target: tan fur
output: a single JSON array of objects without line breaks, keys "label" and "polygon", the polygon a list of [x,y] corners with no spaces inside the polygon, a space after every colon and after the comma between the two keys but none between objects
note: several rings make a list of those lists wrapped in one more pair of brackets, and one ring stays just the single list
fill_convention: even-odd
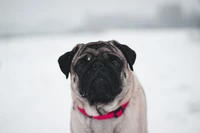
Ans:
[{"label": "tan fur", "polygon": [[[113,102],[105,105],[90,106],[89,103],[80,96],[77,90],[78,79],[76,74],[75,74],[72,69],[71,74],[71,85],[72,91],[73,107],[71,111],[71,133],[147,133],[146,104],[146,100],[145,95],[143,89],[135,75],[130,69],[123,55],[119,50],[115,49],[114,51],[124,62],[126,64],[122,71],[121,78],[123,85],[123,89],[121,93],[117,96]],[[124,112],[122,116],[106,120],[100,120],[92,119],[82,114],[77,108],[78,107],[84,108],[88,114],[94,116],[98,115],[97,107],[101,113],[105,114],[114,110],[115,110],[128,101],[130,101]],[[78,52],[75,58],[72,62],[72,67],[75,63],[84,50],[91,50],[84,47],[86,46],[80,44],[78,47],[80,47]],[[100,51],[93,51],[97,54],[102,52]],[[124,73],[127,73],[125,78]],[[108,44],[112,46],[112,43]],[[102,51],[106,51],[103,48]]]}]

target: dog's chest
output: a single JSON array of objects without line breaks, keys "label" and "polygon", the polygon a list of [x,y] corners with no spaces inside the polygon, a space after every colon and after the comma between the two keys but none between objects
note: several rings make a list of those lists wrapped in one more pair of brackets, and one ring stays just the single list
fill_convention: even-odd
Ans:
[{"label": "dog's chest", "polygon": [[119,119],[112,118],[114,119],[106,120],[91,120],[91,122],[89,126],[90,128],[90,132],[93,133],[119,133],[119,123],[120,125]]}]

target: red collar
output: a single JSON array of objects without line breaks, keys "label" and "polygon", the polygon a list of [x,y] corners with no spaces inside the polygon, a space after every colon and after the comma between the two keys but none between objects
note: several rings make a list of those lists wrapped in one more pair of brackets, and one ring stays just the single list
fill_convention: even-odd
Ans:
[{"label": "red collar", "polygon": [[84,114],[84,115],[94,119],[100,120],[104,120],[113,118],[117,118],[121,116],[123,113],[129,102],[130,101],[127,102],[114,111],[111,112],[104,115],[94,116],[92,116],[88,115],[84,109],[77,107],[82,114]]}]

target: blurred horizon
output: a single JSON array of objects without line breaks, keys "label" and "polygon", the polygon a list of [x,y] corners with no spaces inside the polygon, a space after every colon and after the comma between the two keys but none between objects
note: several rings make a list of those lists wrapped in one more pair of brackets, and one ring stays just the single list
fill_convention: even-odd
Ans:
[{"label": "blurred horizon", "polygon": [[115,0],[105,1],[99,1],[85,0],[87,1],[53,0],[49,1],[45,0],[34,0],[36,1],[28,0],[0,0],[0,37],[4,36],[36,34],[68,33],[96,32],[100,32],[108,30],[119,29],[140,29],[151,28],[149,29],[158,28],[200,28],[200,0],[193,0],[189,1],[185,0],[151,0],[147,1],[143,0],[138,3],[136,0],[114,1]]}]

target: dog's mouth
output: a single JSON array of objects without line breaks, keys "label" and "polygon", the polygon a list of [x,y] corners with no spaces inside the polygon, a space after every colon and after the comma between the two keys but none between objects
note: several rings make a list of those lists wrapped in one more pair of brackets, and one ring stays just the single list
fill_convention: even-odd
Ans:
[{"label": "dog's mouth", "polygon": [[98,102],[103,103],[111,100],[114,94],[113,94],[111,85],[109,83],[107,80],[99,77],[100,78],[96,78],[92,83],[90,87],[89,93],[88,97],[89,95],[89,100],[92,102]]},{"label": "dog's mouth", "polygon": [[115,88],[119,88],[119,85],[117,84],[112,84],[114,83],[110,80],[112,79],[108,79],[101,77],[97,77],[93,79],[88,83],[84,83],[83,87],[84,88],[80,90],[80,94],[84,97],[88,99],[89,102],[92,106],[92,104],[101,103],[107,103],[113,100],[118,93],[120,93],[120,91],[116,92],[118,89]]},{"label": "dog's mouth", "polygon": [[92,91],[95,93],[100,94],[104,94],[108,93],[110,89],[109,90],[110,86],[107,80],[104,79],[100,77],[98,78],[96,78],[92,83],[90,89]]}]

